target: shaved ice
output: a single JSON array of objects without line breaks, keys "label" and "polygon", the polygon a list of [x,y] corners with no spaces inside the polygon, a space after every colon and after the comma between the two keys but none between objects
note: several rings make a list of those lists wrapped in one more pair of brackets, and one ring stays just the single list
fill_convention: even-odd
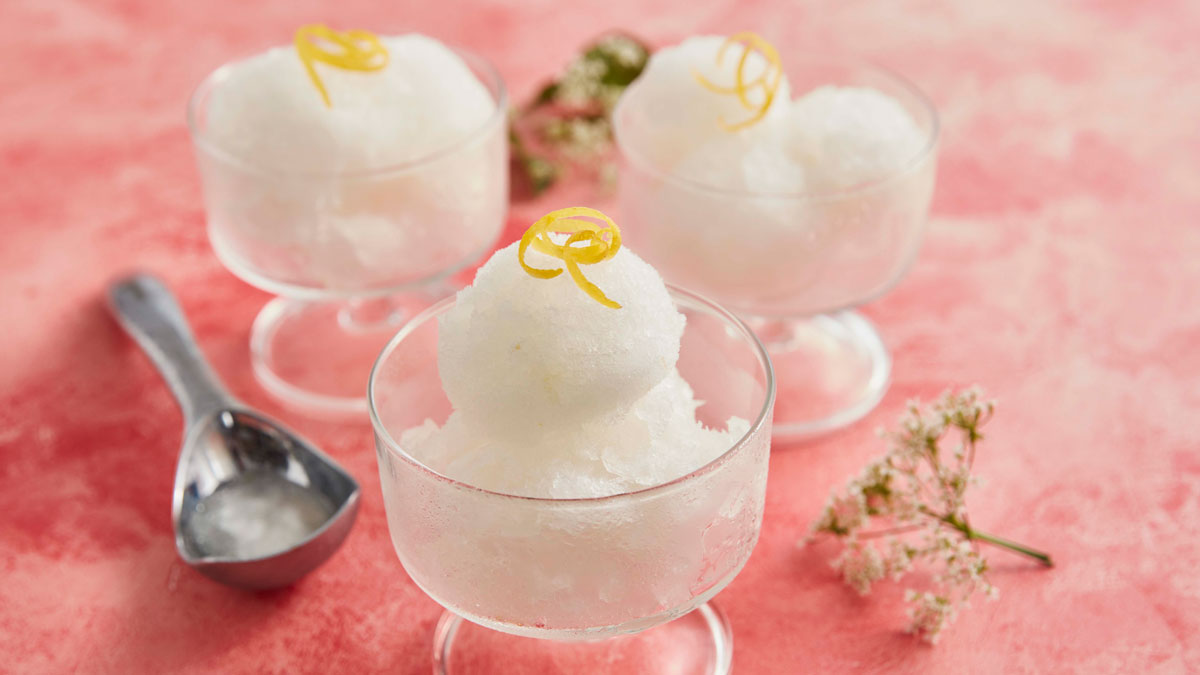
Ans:
[{"label": "shaved ice", "polygon": [[[718,67],[716,54],[727,38],[703,35],[654,52],[645,71],[625,93],[620,108],[622,145],[631,148],[658,169],[715,188],[798,194],[848,188],[877,179],[903,167],[923,150],[925,136],[908,111],[895,99],[870,87],[822,86],[792,100],[790,84],[785,74],[762,120],[748,127],[735,130],[724,129],[719,121],[735,122],[752,116],[735,95],[714,92],[698,84],[697,75],[726,86],[732,79],[740,48],[733,44]],[[758,52],[749,53],[747,71],[750,82],[768,65]],[[761,88],[749,88],[746,95],[751,105],[761,105],[765,94]]]},{"label": "shaved ice", "polygon": [[705,186],[715,186],[723,189],[777,194],[794,194],[805,190],[807,183],[805,167],[794,159],[784,146],[770,136],[756,135],[726,134],[707,141],[688,154],[676,165],[675,175]]},{"label": "shaved ice", "polygon": [[[689,38],[677,46],[656,51],[650,58],[644,71],[635,82],[638,93],[624,112],[647,122],[635,126],[646,131],[647,137],[636,145],[646,149],[655,165],[670,165],[680,160],[699,144],[707,140],[720,138],[729,133],[720,122],[733,124],[753,116],[735,97],[714,92],[700,85],[697,76],[722,86],[728,86],[734,81],[739,55],[736,48],[729,49],[718,66],[717,54],[726,38],[719,36],[699,36]],[[785,75],[768,110],[766,120],[781,119],[786,112],[791,90]],[[761,75],[768,65],[763,56],[753,53],[748,57],[745,74],[751,80]],[[764,93],[758,88],[747,93],[750,103],[756,107],[764,102]],[[751,136],[758,135],[761,123],[737,133]]]},{"label": "shaved ice", "polygon": [[[673,283],[711,296],[743,313],[774,317],[808,315],[855,305],[886,290],[915,257],[927,215],[936,173],[936,114],[914,89],[883,70],[820,56],[810,59],[780,53],[781,80],[775,96],[756,123],[735,129],[719,124],[740,106],[743,120],[759,111],[745,109],[736,90],[715,93],[698,82],[695,73],[710,74],[725,38],[693,38],[654,53],[645,72],[625,91],[614,113],[614,133],[625,160],[618,199],[629,241]],[[764,65],[773,49],[739,33],[726,51],[726,65],[748,51],[750,60]],[[760,103],[764,88],[743,80],[742,91]]]},{"label": "shaved ice", "polygon": [[293,46],[275,48],[218,70],[193,114],[213,248],[230,269],[260,286],[263,279],[281,285],[348,293],[419,283],[468,263],[491,245],[502,228],[507,201],[507,148],[503,116],[497,115],[497,96],[458,53],[430,37],[412,34],[379,38],[389,57],[385,68],[368,72],[344,70],[319,62],[314,67],[331,100],[327,106]]},{"label": "shaved ice", "polygon": [[[748,421],[730,418],[724,430],[708,429],[696,420],[696,410],[702,403],[676,369],[685,322],[658,273],[629,249],[621,247],[611,259],[585,267],[586,278],[623,307],[613,310],[590,297],[565,273],[549,280],[532,277],[519,265],[517,243],[496,252],[478,272],[472,285],[459,292],[454,306],[439,319],[438,356],[439,375],[453,411],[442,427],[430,420],[403,433],[399,444],[424,464],[449,477],[488,490],[524,496],[566,498],[606,496],[661,484],[690,473],[722,455],[750,429]],[[546,269],[561,267],[563,261],[530,248],[525,259],[531,267]]]},{"label": "shaved ice", "polygon": [[[599,416],[626,410],[672,372],[678,358],[685,318],[677,311],[659,274],[625,247],[613,259],[586,268],[587,277],[623,308],[614,311],[587,297],[565,273],[553,279],[534,279],[519,266],[516,243],[498,251],[477,273],[473,285],[459,292],[455,307],[440,320],[439,369],[445,391],[454,408],[494,434],[519,437],[529,429],[574,426]],[[561,261],[530,249],[525,260],[533,267],[549,269],[561,266]]]},{"label": "shaved ice", "polygon": [[230,66],[226,77],[213,92],[208,109],[208,133],[213,142],[228,153],[261,166],[281,169],[323,171],[371,169],[416,159],[452,144],[483,125],[497,107],[488,91],[459,56],[437,40],[418,34],[379,38],[389,54],[387,66],[378,72],[350,71],[318,64],[316,69],[329,94],[332,105],[327,106],[310,79],[293,46],[275,48]]},{"label": "shaved ice", "polygon": [[793,102],[787,115],[787,148],[798,161],[812,169],[812,176],[819,186],[832,189],[845,188],[879,179],[903,167],[914,159],[923,148],[925,137],[912,118],[898,101],[876,90],[863,87],[821,86]]}]

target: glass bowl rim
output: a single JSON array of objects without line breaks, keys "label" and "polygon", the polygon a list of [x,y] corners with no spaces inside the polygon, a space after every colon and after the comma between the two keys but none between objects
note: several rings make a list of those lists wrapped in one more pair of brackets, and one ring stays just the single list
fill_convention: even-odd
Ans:
[{"label": "glass bowl rim", "polygon": [[226,62],[209,73],[192,91],[186,107],[186,118],[190,136],[195,147],[223,162],[255,174],[285,177],[316,178],[377,178],[414,170],[451,155],[481,139],[508,118],[508,89],[495,66],[486,57],[467,49],[447,44],[445,46],[465,61],[495,97],[495,108],[482,124],[448,144],[416,158],[381,166],[347,170],[306,170],[266,166],[235,154],[221,147],[206,133],[198,128],[198,109],[203,98],[228,77],[231,69],[265,52]]},{"label": "glass bowl rim", "polygon": [[766,390],[762,406],[748,430],[716,458],[688,473],[663,483],[620,493],[595,497],[551,498],[511,494],[487,489],[448,477],[426,465],[403,449],[378,417],[375,398],[375,385],[381,366],[400,343],[420,326],[440,315],[457,301],[456,295],[445,298],[426,309],[408,321],[383,349],[372,368],[367,387],[367,398],[370,419],[375,433],[389,453],[438,481],[480,494],[506,499],[545,504],[583,505],[602,504],[652,495],[698,479],[717,470],[745,448],[751,438],[763,429],[773,410],[776,397],[776,386],[773,366],[767,351],[755,333],[738,317],[715,302],[699,294],[668,284],[668,290],[673,300],[684,299],[702,307],[723,320],[726,327],[733,327],[751,346],[766,377]]},{"label": "glass bowl rim", "polygon": [[793,61],[833,64],[871,72],[884,78],[908,93],[929,118],[930,126],[922,147],[899,167],[886,175],[864,182],[845,187],[828,190],[813,190],[774,192],[722,187],[682,177],[660,167],[622,141],[622,111],[638,90],[640,82],[636,79],[622,95],[612,113],[612,131],[615,145],[622,157],[642,170],[667,183],[695,191],[732,197],[760,199],[787,199],[801,201],[821,201],[839,199],[873,191],[915,172],[935,153],[940,137],[941,124],[937,109],[927,94],[907,78],[869,59],[843,55],[825,55],[810,53],[801,53],[792,57]]}]

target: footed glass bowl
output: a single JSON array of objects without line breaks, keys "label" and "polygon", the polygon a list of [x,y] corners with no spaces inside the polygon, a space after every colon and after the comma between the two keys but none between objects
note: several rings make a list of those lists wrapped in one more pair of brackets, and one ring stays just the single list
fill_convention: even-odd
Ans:
[{"label": "footed glass bowl", "polygon": [[433,656],[436,672],[524,672],[552,665],[560,672],[594,672],[598,661],[627,672],[729,672],[733,635],[722,614],[707,602],[738,574],[755,546],[762,520],[774,399],[774,381],[768,356],[753,333],[731,314],[696,295],[673,289],[673,298],[687,319],[678,367],[704,404],[697,412],[701,422],[717,426],[733,415],[751,421],[750,430],[717,459],[687,475],[657,486],[607,497],[571,499],[530,498],[494,492],[453,480],[420,463],[398,441],[403,431],[431,419],[441,424],[451,412],[437,373],[437,318],[453,306],[453,298],[441,302],[409,322],[385,348],[372,373],[368,394],[387,518],[394,547],[410,578],[447,610],[436,632]]},{"label": "footed glass bowl", "polygon": [[501,78],[486,60],[467,51],[455,50],[495,100],[495,111],[478,128],[445,147],[410,162],[366,170],[303,171],[260,166],[250,157],[235,156],[218,145],[207,132],[209,98],[228,76],[232,63],[216,70],[195,90],[188,107],[188,119],[202,183],[210,241],[217,256],[228,269],[249,284],[282,297],[267,303],[254,323],[250,339],[254,373],[266,389],[289,404],[314,412],[365,413],[367,405],[361,389],[377,354],[403,321],[448,292],[443,280],[489,251],[503,227],[508,197],[507,95]]},{"label": "footed glass bowl", "polygon": [[873,324],[853,309],[885,293],[902,278],[917,255],[924,231],[935,181],[939,123],[934,106],[918,88],[887,70],[858,61],[784,56],[783,67],[794,94],[825,85],[868,86],[892,97],[907,110],[925,137],[920,150],[892,172],[873,181],[841,190],[777,193],[724,189],[682,178],[651,161],[654,129],[653,111],[638,105],[639,87],[637,81],[627,90],[614,113],[614,131],[623,161],[619,181],[620,220],[626,241],[670,282],[707,294],[747,319],[771,352],[784,404],[776,411],[775,432],[780,439],[805,439],[848,425],[871,411],[887,391],[892,360]]}]

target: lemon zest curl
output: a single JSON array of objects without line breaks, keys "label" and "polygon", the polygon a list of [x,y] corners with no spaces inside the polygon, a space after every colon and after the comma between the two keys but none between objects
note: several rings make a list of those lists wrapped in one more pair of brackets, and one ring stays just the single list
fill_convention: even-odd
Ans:
[{"label": "lemon zest curl", "polygon": [[[529,227],[523,235],[518,246],[518,260],[523,269],[531,276],[541,279],[555,278],[563,272],[563,268],[545,269],[532,267],[525,260],[526,253],[530,247],[539,252],[562,260],[568,273],[577,286],[600,304],[613,309],[621,309],[621,305],[607,297],[596,285],[586,279],[579,266],[596,264],[610,259],[615,256],[621,245],[620,229],[612,219],[600,211],[585,207],[569,207],[548,213]],[[550,237],[551,233],[568,234],[564,243],[558,244]]]},{"label": "lemon zest curl", "polygon": [[[382,70],[389,63],[389,54],[376,35],[366,30],[335,31],[322,24],[309,24],[296,29],[293,41],[296,50],[313,84],[320,94],[327,107],[332,107],[330,96],[315,67],[315,63],[319,62],[345,70],[366,72]],[[339,48],[334,50],[329,47]]]},{"label": "lemon zest curl", "polygon": [[[693,75],[700,85],[715,93],[736,95],[742,106],[754,113],[750,118],[732,124],[726,121],[722,115],[718,120],[722,127],[731,132],[746,128],[755,124],[764,118],[778,91],[783,72],[781,60],[775,47],[762,37],[752,32],[746,31],[731,35],[722,45],[717,52],[716,63],[718,67],[722,65],[727,50],[734,44],[742,45],[743,49],[737,65],[734,86],[727,87],[716,84],[706,78],[699,72],[693,70]],[[767,65],[759,75],[751,80],[747,81],[745,72],[751,53],[758,53],[767,61]],[[750,101],[749,92],[759,87],[763,93],[763,101],[757,107]]]}]

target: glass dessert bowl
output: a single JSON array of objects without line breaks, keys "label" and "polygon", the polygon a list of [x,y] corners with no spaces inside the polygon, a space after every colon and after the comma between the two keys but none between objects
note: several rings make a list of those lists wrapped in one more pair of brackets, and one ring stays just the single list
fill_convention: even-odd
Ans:
[{"label": "glass dessert bowl", "polygon": [[[661,286],[662,300],[681,315],[674,366],[626,408],[597,411],[593,401],[569,401],[570,383],[551,406],[574,421],[544,437],[537,421],[514,433],[507,413],[494,419],[475,413],[450,384],[456,376],[445,360],[463,315],[478,317],[491,306],[480,290],[491,262],[476,276],[476,294],[445,299],[408,323],[385,348],[372,373],[368,393],[387,517],[394,548],[412,580],[446,609],[434,638],[435,673],[553,665],[562,672],[596,670],[598,659],[629,672],[729,672],[732,643],[730,628],[719,611],[706,603],[738,574],[755,545],[762,520],[775,384],[769,360],[756,336],[735,316],[697,295]],[[586,318],[564,317],[562,328],[579,328],[579,321],[608,321],[604,312],[637,312],[627,288],[589,270],[588,276],[625,308],[585,307]],[[543,323],[523,323],[520,351],[531,351],[549,331]],[[550,364],[569,349],[569,330],[533,358]],[[569,279],[520,282],[519,289],[554,283],[569,288]],[[554,300],[538,299],[551,315],[564,313]],[[584,429],[588,438],[576,443],[567,427]],[[534,394],[522,403],[530,411],[544,404]],[[506,316],[522,316],[520,306],[505,308]],[[578,303],[594,303],[580,292]]]},{"label": "glass dessert bowl", "polygon": [[498,74],[483,58],[416,34],[382,39],[361,31],[337,33],[316,25],[298,30],[294,47],[282,47],[218,68],[201,83],[188,104],[188,119],[203,189],[209,237],[216,255],[231,272],[253,286],[280,296],[263,307],[251,330],[253,372],[266,389],[287,403],[314,412],[355,413],[367,410],[361,388],[380,349],[403,321],[448,292],[445,280],[486,253],[501,231],[507,208],[506,90]]},{"label": "glass dessert bowl", "polygon": [[[780,55],[754,35],[730,38],[692,38],[655,64],[656,54],[645,74],[628,89],[614,113],[614,131],[622,158],[618,200],[627,238],[670,282],[704,293],[746,318],[772,354],[783,402],[776,410],[775,434],[782,439],[805,439],[848,425],[871,411],[887,391],[892,361],[876,328],[854,308],[885,293],[904,276],[919,251],[934,186],[939,124],[934,106],[918,88],[887,70],[853,60]],[[662,114],[664,93],[688,110]],[[798,90],[811,92],[793,101],[787,97]],[[738,67],[738,48],[750,55]],[[759,68],[747,76],[737,68]]]}]

